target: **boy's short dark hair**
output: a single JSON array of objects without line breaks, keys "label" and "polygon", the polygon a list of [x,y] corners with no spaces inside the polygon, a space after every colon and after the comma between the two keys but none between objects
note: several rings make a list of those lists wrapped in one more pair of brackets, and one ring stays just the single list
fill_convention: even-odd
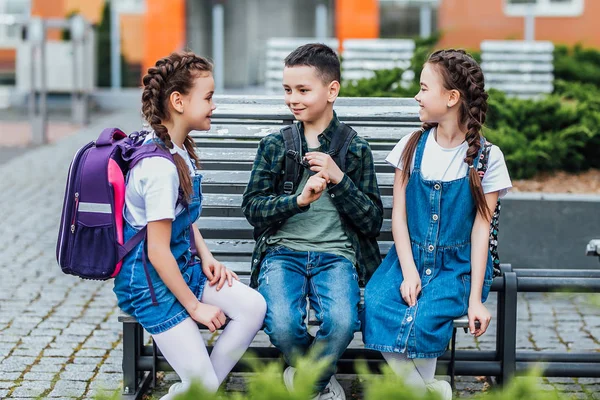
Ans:
[{"label": "boy's short dark hair", "polygon": [[318,75],[326,85],[334,81],[341,81],[340,63],[337,54],[328,45],[317,43],[310,43],[299,47],[287,56],[284,61],[285,67],[306,66],[314,67]]}]

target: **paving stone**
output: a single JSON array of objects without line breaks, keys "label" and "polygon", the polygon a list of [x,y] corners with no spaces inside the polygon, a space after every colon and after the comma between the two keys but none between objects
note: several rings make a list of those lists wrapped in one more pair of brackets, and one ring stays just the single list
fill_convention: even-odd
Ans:
[{"label": "paving stone", "polygon": [[81,349],[76,353],[76,357],[103,357],[105,356],[107,351],[106,350],[98,349]]},{"label": "paving stone", "polygon": [[80,370],[76,371],[65,371],[61,373],[60,378],[61,379],[75,381],[83,381],[87,382],[88,381],[95,375],[95,371],[87,371]]},{"label": "paving stone", "polygon": [[56,383],[51,393],[50,391],[49,397],[79,397],[83,396],[86,390],[87,384],[86,382],[72,381],[64,380],[60,380],[56,382]]},{"label": "paving stone", "polygon": [[104,363],[100,368],[100,373],[121,373],[123,370],[121,365],[115,364],[110,364]]},{"label": "paving stone", "polygon": [[21,375],[23,373],[19,372],[8,372],[0,371],[0,381],[8,381],[13,382],[17,380]]},{"label": "paving stone", "polygon": [[52,381],[54,378],[56,374],[51,372],[42,372],[30,371],[25,374],[23,378],[26,381]]},{"label": "paving stone", "polygon": [[0,389],[8,389],[12,388],[15,384],[14,385],[14,381],[8,381],[0,380]]},{"label": "paving stone", "polygon": [[49,348],[45,350],[43,355],[46,357],[53,357],[57,356],[62,357],[70,357],[74,352],[74,350],[70,348]]},{"label": "paving stone", "polygon": [[11,397],[38,397],[42,395],[46,391],[51,388],[52,382],[50,381],[23,381],[21,385],[14,390]]},{"label": "paving stone", "polygon": [[28,365],[32,365],[36,358],[34,357],[26,357],[22,356],[16,357],[11,356],[3,361],[0,365],[0,371],[9,372],[23,371]]},{"label": "paving stone", "polygon": [[41,347],[37,348],[18,348],[14,350],[11,356],[29,356],[36,357],[43,351],[44,347]]},{"label": "paving stone", "polygon": [[65,371],[71,372],[84,371],[86,372],[93,371],[97,370],[98,367],[97,364],[67,364],[65,367]]},{"label": "paving stone", "polygon": [[32,372],[40,372],[57,373],[61,371],[63,367],[61,364],[38,364],[33,366],[32,366],[30,370]]}]

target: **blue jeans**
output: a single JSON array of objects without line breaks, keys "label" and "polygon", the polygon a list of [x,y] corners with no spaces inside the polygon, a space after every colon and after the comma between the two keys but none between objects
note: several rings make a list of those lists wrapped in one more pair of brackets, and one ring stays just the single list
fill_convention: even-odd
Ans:
[{"label": "blue jeans", "polygon": [[[265,331],[269,336],[271,341],[283,354],[286,362],[293,367],[295,356],[304,355],[313,346],[317,347],[320,356],[331,358],[331,363],[314,388],[319,392],[323,390],[335,372],[337,362],[353,338],[355,332],[360,329],[358,310],[360,299],[360,292],[357,273],[353,264],[346,258],[332,254],[318,252],[294,251],[282,246],[276,246],[268,250],[262,263],[258,279],[258,290],[267,301],[267,310],[265,322]],[[309,334],[305,321],[307,313],[307,296],[321,326],[314,338]]]}]

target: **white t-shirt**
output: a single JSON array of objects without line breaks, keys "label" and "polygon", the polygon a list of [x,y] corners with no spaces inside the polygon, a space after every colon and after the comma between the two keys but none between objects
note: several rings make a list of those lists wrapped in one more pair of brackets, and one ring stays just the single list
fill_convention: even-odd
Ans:
[{"label": "white t-shirt", "polygon": [[[421,172],[425,180],[448,181],[455,180],[466,176],[469,166],[463,161],[469,146],[466,141],[454,148],[443,148],[435,141],[435,127],[429,133],[425,146],[421,166]],[[482,185],[484,193],[500,192],[498,197],[503,197],[512,186],[502,151],[493,144],[490,150],[487,170],[482,180]],[[386,158],[386,162],[397,168],[402,170],[401,156],[405,146],[412,134],[408,134],[401,139]],[[411,172],[414,168],[416,153],[412,161]]]},{"label": "white t-shirt", "polygon": [[[174,220],[176,216],[184,209],[182,205],[177,203],[179,192],[179,179],[176,167],[170,160],[158,156],[145,158],[138,162],[130,172],[126,187],[124,218],[132,225],[137,228],[145,226],[148,222],[166,219]],[[193,163],[186,150],[181,148],[174,144],[174,150],[177,154],[181,155],[188,165],[190,176],[195,176],[195,169]],[[150,141],[155,135],[151,134],[146,141]]]}]

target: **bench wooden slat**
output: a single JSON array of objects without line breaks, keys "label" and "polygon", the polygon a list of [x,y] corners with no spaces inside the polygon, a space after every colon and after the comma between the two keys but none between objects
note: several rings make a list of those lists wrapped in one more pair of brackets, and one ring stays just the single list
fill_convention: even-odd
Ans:
[{"label": "bench wooden slat", "polygon": [[[209,193],[203,194],[203,207],[202,214],[203,216],[224,217],[242,217],[241,207],[242,199],[242,194],[231,194]],[[384,218],[391,218],[392,196],[382,196],[382,201],[384,209]]]},{"label": "bench wooden slat", "polygon": [[[252,239],[253,228],[244,217],[231,217],[227,218],[223,217],[213,217],[201,216],[197,223],[196,223],[205,239]],[[392,240],[391,233],[391,219],[386,219],[383,221],[382,232],[378,240]]]},{"label": "bench wooden slat", "polygon": [[[254,246],[254,240],[246,240],[238,239],[234,240],[214,239],[206,239],[206,242],[209,248],[214,255],[225,256],[218,259],[244,262],[243,261],[248,260],[248,264],[250,267],[250,259]],[[379,241],[379,246],[382,256],[385,256],[394,242],[388,241]]]},{"label": "bench wooden slat", "polygon": [[[256,156],[257,148],[198,148],[196,152],[199,156],[200,160],[207,161],[227,161],[234,160],[238,162],[244,161],[252,163]],[[389,155],[389,150],[372,150],[374,162],[381,164],[385,162],[385,158]]]},{"label": "bench wooden slat", "polygon": [[[196,140],[203,139],[220,139],[230,141],[249,141],[257,142],[262,138],[272,133],[277,132],[286,125],[279,123],[271,125],[266,124],[262,125],[246,125],[214,123],[209,131],[193,131],[190,136]],[[396,126],[392,127],[364,126],[352,126],[360,136],[371,142],[385,142],[391,144],[395,144],[403,137],[419,128],[420,124],[416,122],[411,126]]]}]

